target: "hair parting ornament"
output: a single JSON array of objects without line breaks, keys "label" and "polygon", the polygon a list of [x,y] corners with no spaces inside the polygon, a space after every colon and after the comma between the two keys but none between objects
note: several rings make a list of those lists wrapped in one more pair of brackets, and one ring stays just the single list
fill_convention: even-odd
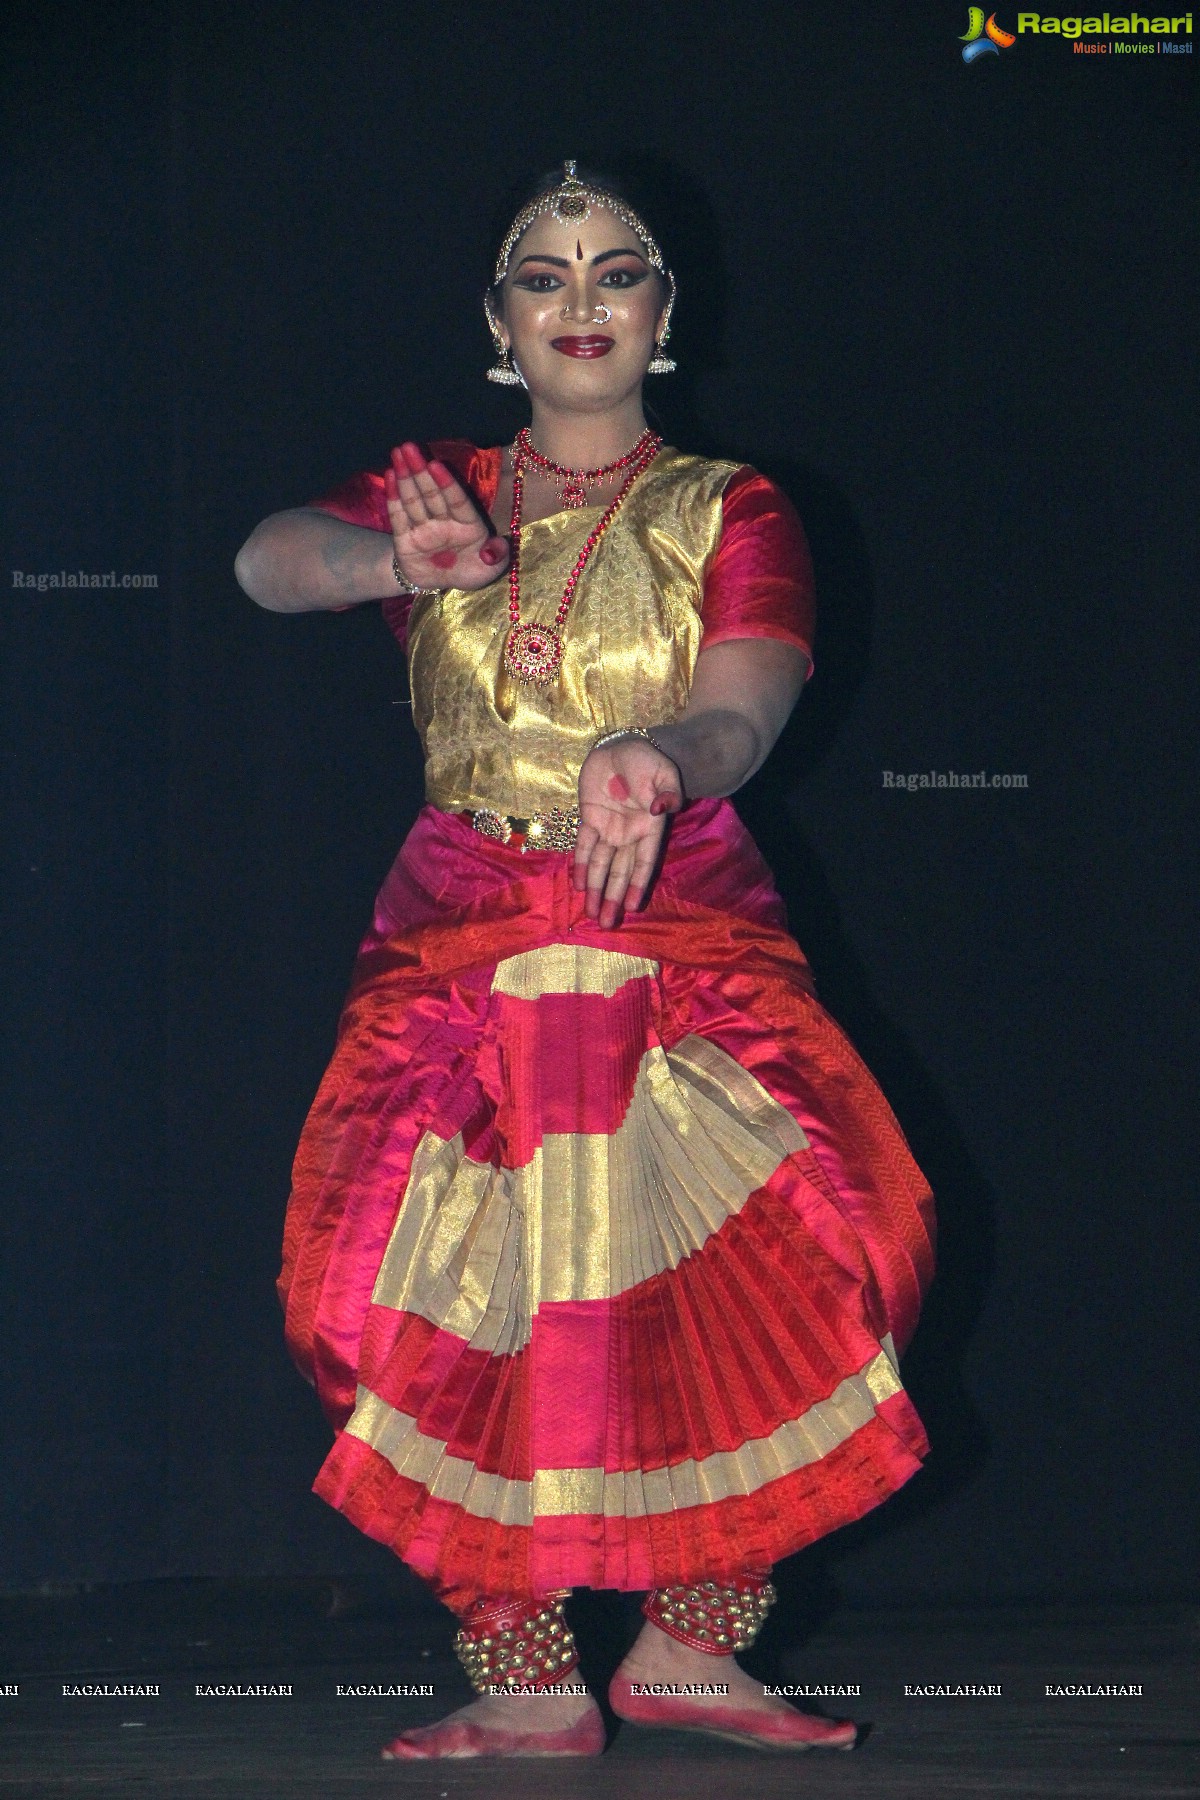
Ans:
[{"label": "hair parting ornament", "polygon": [[[669,336],[671,315],[676,295],[676,279],[666,264],[658,244],[638,214],[615,194],[578,178],[576,159],[565,160],[561,180],[534,197],[516,216],[499,250],[492,285],[497,289],[505,279],[514,247],[534,221],[549,211],[560,225],[578,225],[588,218],[593,205],[608,211],[631,229],[641,241],[648,262],[667,282],[668,295],[663,326],[647,371],[652,374],[672,373],[677,365],[662,350]],[[497,345],[499,363],[487,371],[488,379],[504,385],[524,385],[523,380],[500,336],[490,293],[484,303],[489,328]]]}]

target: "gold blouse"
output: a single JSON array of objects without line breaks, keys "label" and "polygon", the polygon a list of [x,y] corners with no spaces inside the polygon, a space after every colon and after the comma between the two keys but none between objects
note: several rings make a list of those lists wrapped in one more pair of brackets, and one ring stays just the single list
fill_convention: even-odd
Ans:
[{"label": "gold blouse", "polygon": [[[700,644],[704,576],[717,550],[722,527],[722,492],[738,465],[664,448],[634,485],[584,567],[562,629],[566,653],[558,678],[545,689],[519,683],[503,667],[503,650],[510,627],[508,573],[485,588],[418,597],[408,623],[408,647],[413,716],[425,753],[426,799],[443,810],[487,809],[518,816],[576,805],[579,769],[597,735],[624,726],[671,722],[685,709]],[[557,513],[521,527],[521,621],[551,623],[573,565],[605,507],[595,505]]]}]

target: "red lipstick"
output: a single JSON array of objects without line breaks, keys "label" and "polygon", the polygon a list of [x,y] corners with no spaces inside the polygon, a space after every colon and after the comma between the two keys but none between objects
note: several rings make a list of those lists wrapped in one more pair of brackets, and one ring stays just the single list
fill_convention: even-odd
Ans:
[{"label": "red lipstick", "polygon": [[551,341],[553,348],[565,355],[583,358],[596,358],[607,354],[615,345],[615,340],[608,336],[598,334],[594,335],[575,335],[561,336]]}]

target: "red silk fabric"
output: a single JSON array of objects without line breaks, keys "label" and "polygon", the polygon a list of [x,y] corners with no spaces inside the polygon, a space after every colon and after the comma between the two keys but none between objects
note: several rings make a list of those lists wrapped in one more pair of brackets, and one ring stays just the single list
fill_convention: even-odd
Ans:
[{"label": "red silk fabric", "polygon": [[[816,1460],[749,1491],[650,1516],[561,1515],[508,1524],[431,1493],[346,1427],[363,1390],[484,1474],[526,1483],[540,1470],[655,1471],[741,1448],[801,1418],[869,1363],[888,1332],[901,1350],[911,1335],[932,1270],[932,1199],[884,1097],[845,1037],[820,1006],[768,870],[728,800],[701,800],[673,819],[664,864],[646,909],[612,932],[587,921],[565,854],[520,852],[477,835],[463,818],[424,807],[380,893],[372,926],[362,943],[334,1054],[297,1150],[279,1286],[290,1353],[314,1385],[337,1436],[314,1490],[402,1557],[459,1610],[477,1593],[540,1593],[576,1585],[638,1589],[762,1568],[867,1511],[910,1477],[928,1446],[904,1391],[883,1397],[871,1416]],[[547,1132],[610,1133],[620,1124],[643,1051],[697,1034],[719,1047],[794,1117],[808,1140],[697,1250],[676,1266],[607,1298],[540,1306],[528,1342],[509,1354],[488,1354],[418,1314],[372,1303],[372,1293],[422,1134],[462,1140],[475,1161],[517,1170]],[[657,980],[630,981],[612,1001],[593,994],[546,994],[535,1002],[492,991],[499,961],[555,943],[621,951],[659,965]]]},{"label": "red silk fabric", "polygon": [[[706,574],[702,607],[703,647],[732,639],[767,636],[794,644],[808,656],[811,671],[815,613],[813,574],[807,538],[795,509],[780,488],[752,468],[742,467],[732,475],[723,493],[721,537],[716,556]],[[389,530],[382,473],[362,472],[310,505],[349,522],[380,530]],[[429,452],[452,468],[487,513],[492,511],[500,473],[501,451],[497,448],[480,449],[461,439],[430,443]],[[382,601],[384,617],[403,646],[411,597],[399,595]],[[502,532],[508,521],[495,521]]]}]

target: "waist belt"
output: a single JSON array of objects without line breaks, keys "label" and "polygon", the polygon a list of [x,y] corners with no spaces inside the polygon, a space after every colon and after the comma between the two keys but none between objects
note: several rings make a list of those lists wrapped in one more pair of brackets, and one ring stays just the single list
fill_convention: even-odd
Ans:
[{"label": "waist belt", "polygon": [[462,816],[469,819],[475,831],[496,841],[518,847],[523,853],[530,850],[546,850],[569,851],[575,848],[579,824],[579,813],[555,807],[545,812],[535,812],[528,818],[500,814],[489,809],[465,810]]}]

